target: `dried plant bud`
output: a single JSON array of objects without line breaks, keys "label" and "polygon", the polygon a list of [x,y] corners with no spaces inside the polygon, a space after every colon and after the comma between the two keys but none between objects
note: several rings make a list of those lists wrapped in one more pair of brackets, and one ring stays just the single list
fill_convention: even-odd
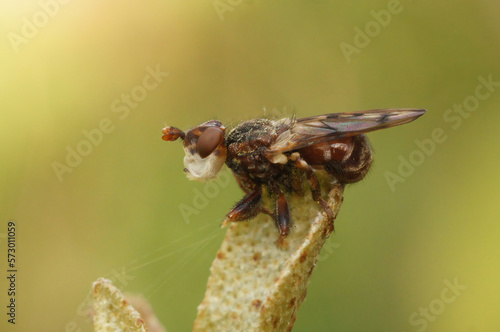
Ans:
[{"label": "dried plant bud", "polygon": [[148,331],[143,320],[140,315],[129,303],[117,288],[113,285],[111,281],[100,277],[93,285],[94,293],[94,331],[99,332],[125,331],[136,332],[146,332]]},{"label": "dried plant bud", "polygon": [[[248,222],[233,223],[227,233],[224,241],[212,265],[204,299],[198,308],[198,315],[194,324],[194,331],[288,331],[292,329],[298,309],[305,298],[308,284],[322,247],[332,231],[332,227],[325,213],[319,211],[318,204],[307,195],[290,199],[290,210],[295,223],[285,241],[285,247],[276,246],[276,227],[269,216],[262,214]],[[343,199],[343,187],[339,184],[335,184],[329,194],[328,204],[336,217]]]}]

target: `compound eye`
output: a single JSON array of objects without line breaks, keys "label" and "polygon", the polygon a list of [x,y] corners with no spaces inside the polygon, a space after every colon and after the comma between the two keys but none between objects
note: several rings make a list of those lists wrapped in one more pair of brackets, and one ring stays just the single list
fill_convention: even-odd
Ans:
[{"label": "compound eye", "polygon": [[196,149],[201,158],[205,158],[211,154],[222,142],[224,139],[224,135],[223,131],[218,128],[214,127],[209,127],[202,133],[197,142]]}]

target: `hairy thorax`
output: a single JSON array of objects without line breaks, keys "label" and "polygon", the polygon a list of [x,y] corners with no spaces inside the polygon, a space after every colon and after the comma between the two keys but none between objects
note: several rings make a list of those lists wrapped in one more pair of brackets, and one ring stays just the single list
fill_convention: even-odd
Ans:
[{"label": "hairy thorax", "polygon": [[260,184],[266,184],[274,180],[283,175],[287,167],[282,164],[273,163],[264,155],[267,149],[285,129],[275,121],[264,119],[258,119],[245,122],[239,125],[231,131],[227,137],[227,143],[228,151],[226,163],[229,168],[232,169],[235,174],[248,177],[252,180]]}]

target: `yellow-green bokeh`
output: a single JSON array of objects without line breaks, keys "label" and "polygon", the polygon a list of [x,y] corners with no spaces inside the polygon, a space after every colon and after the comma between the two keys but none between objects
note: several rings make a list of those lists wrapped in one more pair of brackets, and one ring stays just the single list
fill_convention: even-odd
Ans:
[{"label": "yellow-green bokeh", "polygon": [[[226,232],[218,227],[225,213],[242,194],[235,182],[216,184],[217,195],[187,220],[179,208],[192,204],[197,191],[207,190],[206,184],[187,181],[183,173],[181,143],[163,143],[160,132],[165,123],[185,129],[215,117],[229,125],[265,114],[262,107],[302,117],[325,113],[395,107],[426,107],[428,113],[412,124],[370,134],[377,162],[364,182],[348,187],[333,237],[313,275],[307,298],[298,315],[295,331],[424,331],[424,323],[411,323],[412,314],[428,306],[440,312],[425,325],[425,331],[496,331],[500,328],[499,307],[500,292],[499,153],[500,87],[495,87],[473,112],[465,112],[460,125],[445,112],[474,95],[482,77],[500,83],[500,4],[488,0],[460,3],[449,0],[437,2],[400,0],[397,13],[371,33],[370,42],[347,60],[340,47],[343,42],[354,46],[357,28],[362,29],[396,1],[333,2],[237,1],[206,1],[120,2],[43,0],[39,1],[3,1],[1,7],[0,148],[0,236],[5,234],[9,219],[18,224],[18,314],[15,329],[6,322],[6,309],[1,310],[0,330],[33,331],[92,331],[85,305],[93,281],[102,276],[110,278],[125,292],[144,294],[169,331],[190,331],[208,277],[210,264]],[[388,171],[397,175],[400,162],[418,154],[415,140],[428,142],[437,129],[447,138],[433,149],[414,170],[391,190],[386,178]],[[112,127],[71,172],[62,174],[59,182],[53,162],[65,164],[69,149],[84,148],[85,132],[94,132],[104,120]],[[145,77],[155,68],[170,73],[133,108],[116,112],[114,101],[142,86]],[[468,287],[441,310],[438,303],[448,280]],[[5,274],[6,238],[1,237],[1,276]],[[1,308],[5,308],[7,284],[4,276],[0,279]],[[214,6],[221,3],[231,8],[219,15]],[[35,20],[40,27],[31,30],[24,25]]]}]

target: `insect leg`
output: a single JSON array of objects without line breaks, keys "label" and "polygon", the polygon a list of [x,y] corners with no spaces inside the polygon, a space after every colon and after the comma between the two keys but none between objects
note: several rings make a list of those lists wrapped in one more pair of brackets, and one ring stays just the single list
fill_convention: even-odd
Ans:
[{"label": "insect leg", "polygon": [[261,187],[257,187],[246,195],[235,205],[233,209],[229,211],[221,227],[227,226],[230,222],[237,221],[242,221],[253,218],[262,211],[261,201],[262,197],[262,191]]},{"label": "insect leg", "polygon": [[305,160],[301,158],[299,152],[295,152],[289,157],[294,163],[296,167],[306,172],[309,184],[313,199],[320,205],[327,215],[333,230],[334,228],[334,216],[332,211],[325,200],[321,196],[321,188],[318,180],[313,170]]},{"label": "insect leg", "polygon": [[282,239],[287,237],[289,233],[291,224],[291,219],[287,200],[283,192],[278,188],[278,196],[276,202],[276,222],[280,232],[280,236],[279,237],[278,242],[282,242]]}]

